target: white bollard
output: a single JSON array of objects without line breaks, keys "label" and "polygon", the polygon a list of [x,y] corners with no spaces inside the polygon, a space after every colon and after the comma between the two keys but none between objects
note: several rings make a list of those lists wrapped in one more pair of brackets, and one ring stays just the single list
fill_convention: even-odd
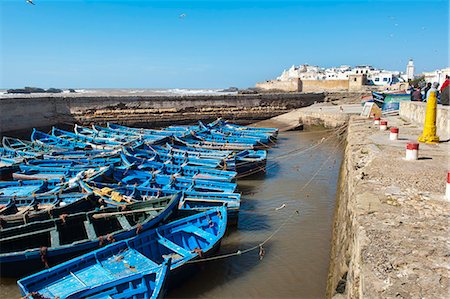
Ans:
[{"label": "white bollard", "polygon": [[380,131],[386,131],[387,129],[387,121],[384,120],[380,122]]},{"label": "white bollard", "polygon": [[394,141],[397,140],[398,140],[398,135],[399,129],[395,127],[392,127],[390,130],[390,138],[389,136],[390,140]]},{"label": "white bollard", "polygon": [[446,199],[450,201],[450,171],[448,171],[447,179],[446,190]]},{"label": "white bollard", "polygon": [[411,142],[407,144],[406,149],[406,155],[405,159],[408,160],[418,160],[418,157],[419,143],[413,142]]},{"label": "white bollard", "polygon": [[374,120],[374,125],[380,125],[380,117],[375,117]]}]

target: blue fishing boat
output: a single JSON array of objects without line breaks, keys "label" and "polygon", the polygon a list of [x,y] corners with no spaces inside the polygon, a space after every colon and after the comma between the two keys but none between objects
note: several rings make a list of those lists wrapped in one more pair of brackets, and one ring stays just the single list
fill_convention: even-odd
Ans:
[{"label": "blue fishing boat", "polygon": [[46,167],[30,166],[24,165],[20,165],[19,168],[21,170],[12,173],[12,178],[15,180],[24,180],[22,181],[31,180],[41,180],[56,179],[63,180],[66,178],[70,178],[76,176],[81,172],[83,172],[83,169],[70,170],[70,169],[59,167],[61,168]]},{"label": "blue fishing boat", "polygon": [[[186,152],[190,155],[197,155],[201,158],[205,158],[218,159],[222,160],[227,158],[234,153],[233,152],[232,150],[219,150],[207,149],[199,147],[193,147],[166,143],[164,147],[170,152],[179,152],[184,154]],[[158,150],[162,150],[164,148],[159,146]]]},{"label": "blue fishing boat", "polygon": [[7,174],[11,172],[12,169],[20,163],[24,161],[26,157],[20,155],[15,152],[5,148],[1,147],[0,148],[0,166],[2,177]]},{"label": "blue fishing boat", "polygon": [[10,198],[0,199],[0,215],[9,215],[14,214],[17,212],[17,208],[15,205],[13,198],[9,197]]},{"label": "blue fishing boat", "polygon": [[116,142],[122,145],[127,145],[133,147],[139,146],[145,141],[149,142],[153,142],[159,139],[163,139],[163,137],[154,139],[148,140],[142,136],[138,135],[122,134],[117,133],[119,132],[107,132],[103,130],[98,130],[80,126],[75,124],[74,130],[75,134],[81,136],[91,138],[95,141],[100,139],[101,140],[109,140],[114,143]]},{"label": "blue fishing boat", "polygon": [[60,180],[56,179],[52,179],[50,180],[46,180],[10,181],[0,181],[0,197],[7,196],[32,196],[33,194],[54,193],[58,192],[68,185]]},{"label": "blue fishing boat", "polygon": [[181,165],[199,166],[213,168],[221,168],[221,161],[216,159],[210,159],[201,157],[199,154],[190,154],[186,152],[171,151],[160,146],[149,145],[144,143],[137,148],[123,148],[122,150],[126,155],[135,156],[133,157],[143,158],[163,163],[168,162]]},{"label": "blue fishing boat", "polygon": [[50,220],[34,222],[19,226],[0,230],[0,263],[2,270],[2,275],[13,276],[18,276],[51,266],[55,265],[71,258],[106,245],[112,242],[123,240],[137,235],[167,219],[178,205],[182,196],[180,192],[171,197],[157,198],[142,202],[138,202],[122,207],[110,207],[96,211],[73,214]]},{"label": "blue fishing boat", "polygon": [[47,146],[41,143],[34,142],[22,140],[17,138],[8,137],[4,136],[2,140],[2,144],[4,148],[17,152],[17,153],[32,157],[39,157],[46,153],[53,151],[54,147]]},{"label": "blue fishing boat", "polygon": [[264,172],[266,171],[267,155],[267,151],[263,150],[247,150],[236,153],[234,157],[235,161],[235,166],[237,174],[237,178],[240,178]]},{"label": "blue fishing boat", "polygon": [[372,92],[373,101],[382,109],[382,113],[387,115],[388,114],[392,114],[394,115],[399,113],[400,103],[400,102],[405,101],[411,101],[411,96],[410,94],[402,93],[388,93]]},{"label": "blue fishing boat", "polygon": [[153,174],[147,171],[136,170],[120,167],[110,167],[106,170],[90,178],[85,182],[88,182],[119,183],[159,189],[165,189],[181,191],[217,192],[232,193],[236,190],[237,185],[234,183],[219,181],[196,179],[182,177],[178,177],[173,175],[167,175]]},{"label": "blue fishing boat", "polygon": [[184,146],[195,148],[202,148],[212,150],[228,150],[237,151],[249,149],[253,149],[255,147],[251,144],[237,143],[214,142],[203,140],[199,137],[195,137],[191,135],[190,137],[184,137],[181,139],[177,137],[173,137],[174,144]]},{"label": "blue fishing boat", "polygon": [[259,133],[270,134],[275,140],[277,137],[279,129],[275,128],[263,128],[253,127],[243,126],[235,124],[230,123],[227,121],[220,118],[215,121],[207,125],[208,127],[213,128],[219,128],[220,130],[236,132],[255,133]]},{"label": "blue fishing boat", "polygon": [[[237,224],[237,218],[240,206],[240,193],[234,193],[210,192],[183,191],[184,196],[180,201],[179,210],[189,210],[202,211],[211,208],[225,205],[227,208],[228,224]],[[101,189],[106,188],[134,200],[143,201],[153,198],[172,195],[179,191],[144,187],[139,187],[126,185],[110,184],[92,182],[88,184],[84,182],[79,183],[83,189],[88,192],[92,192],[102,197],[105,202],[110,202],[110,198],[105,197]]]},{"label": "blue fishing boat", "polygon": [[[117,242],[84,255],[72,260],[49,269],[19,280],[18,284],[23,296],[34,292],[40,296],[65,298],[74,293],[80,294],[77,298],[84,298],[85,289],[94,289],[106,285],[111,286],[139,273],[145,274],[161,267],[167,260],[171,259],[169,283],[182,273],[184,265],[191,261],[212,255],[218,248],[226,229],[226,207],[219,207],[187,217],[173,221],[159,227],[139,234],[133,238]],[[149,298],[153,294],[149,293],[145,298]]]},{"label": "blue fishing boat", "polygon": [[132,156],[121,153],[122,165],[128,168],[148,171],[154,173],[169,175],[179,175],[187,178],[220,181],[231,181],[235,178],[237,173],[233,171],[229,171],[221,170],[205,167],[184,165],[180,165],[166,162],[167,163],[158,162]]},{"label": "blue fishing boat", "polygon": [[[165,137],[174,136],[175,133],[164,130],[142,129],[144,128],[135,128],[109,123],[107,123],[107,128],[110,130],[120,132],[130,132],[141,135],[147,136],[147,138],[151,136],[160,136]],[[103,128],[96,126],[94,127],[97,129],[101,130],[105,128]]]},{"label": "blue fishing boat", "polygon": [[202,155],[206,155],[211,158],[221,159],[223,170],[232,170],[237,172],[236,178],[240,178],[262,172],[264,172],[266,168],[267,156],[267,151],[263,150],[244,150],[233,153],[233,152],[210,150],[202,148],[193,148],[188,146],[178,145],[171,145],[167,144],[166,147],[173,151],[186,151],[194,153],[199,153]]},{"label": "blue fishing boat", "polygon": [[53,127],[51,132],[53,136],[73,142],[78,142],[90,144],[92,148],[97,149],[110,149],[119,147],[124,143],[111,139],[113,138],[103,138],[92,136],[88,136],[74,133],[66,131]]},{"label": "blue fishing boat", "polygon": [[34,142],[41,143],[45,145],[54,147],[63,148],[71,150],[81,149],[86,150],[92,149],[92,145],[88,143],[70,140],[58,137],[33,129],[31,136],[31,140]]},{"label": "blue fishing boat", "polygon": [[264,133],[260,132],[247,131],[241,130],[229,130],[223,128],[225,127],[221,127],[215,128],[204,125],[200,120],[198,125],[200,133],[207,133],[214,136],[215,135],[225,137],[231,136],[237,138],[242,138],[244,141],[246,138],[251,139],[256,139],[259,143],[267,145],[273,141],[273,138],[271,134]]},{"label": "blue fishing boat", "polygon": [[105,149],[103,150],[57,150],[44,154],[43,157],[45,159],[75,159],[90,158],[88,159],[97,158],[109,158],[115,156],[119,150],[109,150]]},{"label": "blue fishing boat", "polygon": [[266,146],[260,142],[257,138],[242,138],[234,136],[227,136],[223,134],[216,132],[206,131],[202,131],[198,132],[190,131],[190,136],[188,135],[183,138],[187,139],[192,138],[197,140],[216,143],[221,144],[241,144],[250,145],[254,147],[261,146]]},{"label": "blue fishing boat", "polygon": [[166,132],[154,130],[140,129],[124,127],[120,126],[116,127],[116,125],[112,125],[113,128],[107,127],[102,127],[93,125],[91,129],[99,134],[118,136],[124,136],[128,138],[136,138],[142,141],[153,144],[162,144],[169,141],[170,134],[161,134]]},{"label": "blue fishing boat", "polygon": [[101,206],[99,202],[91,193],[86,193],[72,192],[70,193],[48,195],[35,195],[31,197],[0,197],[0,206],[4,205],[11,201],[14,206],[14,213],[11,211],[8,215],[0,213],[2,215],[0,218],[0,228],[6,228],[25,224],[27,223],[57,218],[65,214],[71,214],[90,211]]},{"label": "blue fishing boat", "polygon": [[101,157],[75,157],[63,159],[58,159],[54,157],[46,159],[31,159],[27,160],[27,165],[31,166],[50,167],[75,167],[79,166],[83,168],[90,167],[98,167],[112,165],[120,164],[121,160],[119,157],[109,156],[103,156]]}]

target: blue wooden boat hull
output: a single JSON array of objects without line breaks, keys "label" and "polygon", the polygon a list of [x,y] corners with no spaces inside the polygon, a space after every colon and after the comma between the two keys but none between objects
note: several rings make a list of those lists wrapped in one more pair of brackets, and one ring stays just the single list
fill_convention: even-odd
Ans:
[{"label": "blue wooden boat hull", "polygon": [[156,299],[164,297],[165,290],[170,271],[170,266],[171,260],[169,259],[164,262],[161,267],[144,272],[135,274],[115,281],[80,291],[74,294],[67,296],[67,299],[112,299],[127,299],[131,298],[136,299]]},{"label": "blue wooden boat hull", "polygon": [[143,158],[155,161],[164,163],[168,162],[179,165],[199,166],[213,168],[220,168],[221,164],[219,160],[215,159],[211,159],[203,158],[198,155],[190,155],[186,152],[183,153],[170,151],[158,146],[152,147],[148,145],[144,144],[138,148],[133,149],[125,148],[121,150],[127,155],[132,156],[139,158]]},{"label": "blue wooden boat hull", "polygon": [[121,279],[129,277],[138,273],[144,273],[150,269],[159,268],[166,260],[171,259],[170,271],[171,275],[182,270],[186,263],[206,256],[219,247],[220,242],[225,233],[226,227],[226,207],[220,207],[170,222],[155,229],[149,230],[129,239],[117,242],[56,266],[19,280],[18,284],[23,294],[38,292],[43,295],[58,296],[63,297],[76,292],[82,292],[88,287],[94,287],[116,283]]},{"label": "blue wooden boat hull", "polygon": [[202,148],[210,150],[227,150],[238,151],[250,149],[254,149],[254,145],[251,144],[235,143],[218,142],[204,141],[191,137],[184,137],[181,139],[173,136],[174,144],[178,145],[191,147],[198,148]]},{"label": "blue wooden boat hull", "polygon": [[106,138],[96,138],[91,136],[87,136],[66,131],[53,127],[52,130],[52,135],[58,138],[64,139],[73,142],[77,142],[86,143],[97,149],[110,149],[116,147],[118,147],[123,144],[121,142]]},{"label": "blue wooden boat hull", "polygon": [[189,178],[229,182],[233,180],[237,174],[237,173],[233,171],[229,171],[214,169],[206,167],[196,166],[183,165],[179,165],[171,163],[165,163],[157,162],[149,160],[142,158],[138,158],[121,153],[121,158],[124,166],[135,169],[143,170],[151,172],[157,172],[158,174],[169,175],[178,175]]},{"label": "blue wooden boat hull", "polygon": [[30,196],[33,194],[51,193],[55,193],[62,189],[64,186],[62,185],[60,180],[55,180],[41,180],[19,181],[0,181],[0,197],[5,196]]},{"label": "blue wooden boat hull", "polygon": [[[227,208],[228,214],[228,222],[234,225],[237,221],[238,214],[240,207],[240,193],[203,192],[189,191],[183,191],[184,195],[179,204],[179,210],[186,210],[203,211],[213,207],[223,206],[224,204]],[[112,189],[119,193],[130,197],[137,201],[146,200],[153,197],[170,196],[177,192],[173,190],[166,190],[142,187],[125,186],[121,186],[113,184],[105,184],[92,182],[91,186],[83,182],[82,187],[88,192],[94,192],[92,188],[94,187],[99,188],[107,187]]]},{"label": "blue wooden boat hull", "polygon": [[[184,191],[213,192],[218,192],[233,193],[236,189],[237,185],[234,183],[219,181],[215,181],[172,176],[166,175],[154,175],[146,171],[135,170],[131,170],[124,168],[114,167],[116,168],[112,168],[113,177],[117,182],[121,182],[125,184],[136,185],[144,187],[166,189]],[[101,177],[92,180],[94,181],[101,182]]]},{"label": "blue wooden boat hull", "polygon": [[9,197],[0,198],[0,205],[5,203],[6,201],[11,200],[16,207],[31,207],[32,209],[19,215],[10,214],[9,216],[4,216],[0,218],[1,226],[2,229],[39,221],[57,218],[65,214],[72,214],[91,211],[96,208],[100,208],[100,204],[97,199],[92,193],[77,193],[68,193],[49,195],[36,195],[33,197]]},{"label": "blue wooden boat hull", "polygon": [[240,178],[257,174],[264,173],[266,170],[267,156],[267,152],[264,150],[259,150],[257,151],[244,151],[240,152],[235,155],[235,164],[236,172],[238,173],[237,178]]},{"label": "blue wooden boat hull", "polygon": [[[17,277],[43,269],[44,267],[41,257],[41,252],[40,247],[21,251],[13,252],[6,252],[0,253],[0,263],[2,271],[0,275],[4,276]],[[47,248],[46,257],[50,266],[56,265],[69,259],[79,255],[96,249],[103,246],[103,242],[98,239],[63,245],[54,248],[50,247]],[[140,231],[144,231],[156,225],[170,217],[177,207],[183,194],[177,193],[172,199],[165,209],[154,218],[141,225]],[[115,241],[123,240],[135,236],[137,232],[136,228],[130,227],[129,229],[118,232],[113,235]],[[33,244],[33,246],[39,246],[39,244]],[[7,249],[0,248],[2,251]]]},{"label": "blue wooden boat hull", "polygon": [[31,135],[31,140],[34,142],[41,143],[47,146],[51,146],[52,147],[70,149],[70,150],[83,149],[85,150],[92,149],[92,147],[90,144],[82,142],[78,142],[53,136],[37,130],[33,128],[33,131]]}]

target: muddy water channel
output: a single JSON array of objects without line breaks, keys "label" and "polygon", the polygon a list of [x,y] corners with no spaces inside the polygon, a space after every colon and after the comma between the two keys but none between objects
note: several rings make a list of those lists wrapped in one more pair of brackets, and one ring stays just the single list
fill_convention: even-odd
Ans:
[{"label": "muddy water channel", "polygon": [[[331,242],[331,227],[336,195],[336,189],[343,146],[338,144],[340,140],[332,137],[328,139],[330,132],[293,132],[281,133],[277,145],[270,149],[266,175],[250,179],[239,179],[239,188],[242,193],[241,210],[237,229],[229,229],[226,238],[222,241],[221,254],[245,250],[261,243],[282,225],[286,223],[264,246],[265,254],[261,261],[258,250],[221,260],[206,262],[200,265],[200,271],[196,272],[189,280],[167,294],[171,298],[323,298],[325,294]],[[324,138],[328,138],[319,146],[310,151],[295,151],[295,149],[305,149]]]},{"label": "muddy water channel", "polygon": [[[264,246],[264,256],[260,260],[259,249],[240,255],[198,264],[199,271],[193,272],[191,276],[166,295],[171,298],[323,298],[325,293],[331,243],[331,227],[336,195],[336,189],[343,148],[341,141],[326,131],[292,132],[280,133],[278,142],[269,152],[266,174],[238,181],[239,189],[242,194],[241,209],[237,228],[229,228],[218,254],[227,254],[256,246],[279,230]],[[0,298],[16,298],[20,296],[15,280],[6,280],[2,279],[0,283]],[[308,150],[312,146],[324,139],[320,145]]]}]

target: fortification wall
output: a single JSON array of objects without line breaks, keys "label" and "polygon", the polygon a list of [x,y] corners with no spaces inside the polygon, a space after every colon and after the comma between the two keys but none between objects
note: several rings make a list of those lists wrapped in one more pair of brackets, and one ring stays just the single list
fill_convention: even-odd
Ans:
[{"label": "fortification wall", "polygon": [[301,88],[301,81],[297,79],[298,80],[280,81],[274,80],[263,82],[257,83],[255,87],[264,90],[278,90],[286,92],[295,92],[302,91]]},{"label": "fortification wall", "polygon": [[349,90],[349,80],[302,80],[302,87],[301,91],[304,92],[315,92],[332,91],[336,91]]}]

